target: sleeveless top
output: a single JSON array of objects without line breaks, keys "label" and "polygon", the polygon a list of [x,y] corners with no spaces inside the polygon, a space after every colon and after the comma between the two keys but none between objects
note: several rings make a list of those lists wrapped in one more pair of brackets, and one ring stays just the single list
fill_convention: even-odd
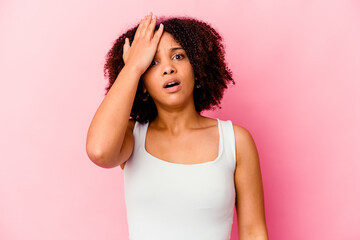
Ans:
[{"label": "sleeveless top", "polygon": [[162,160],[150,154],[145,148],[146,135],[149,122],[142,124],[135,122],[133,133],[135,139],[133,153],[126,163],[123,171],[124,177],[124,189],[129,235],[129,240],[230,240],[235,202],[235,193],[234,176],[236,164],[235,139],[232,122],[229,120],[225,121],[217,119],[218,123],[219,138],[218,157],[214,160],[196,164],[184,164],[174,163]]}]

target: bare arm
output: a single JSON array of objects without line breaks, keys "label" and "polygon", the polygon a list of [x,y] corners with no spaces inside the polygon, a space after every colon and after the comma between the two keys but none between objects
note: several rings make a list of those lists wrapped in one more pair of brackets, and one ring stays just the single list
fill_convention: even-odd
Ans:
[{"label": "bare arm", "polygon": [[123,144],[126,131],[130,128],[129,118],[137,87],[140,76],[135,70],[124,67],[97,110],[90,125],[87,137],[86,150],[89,157],[93,162],[99,166],[106,168],[114,167],[120,164],[130,156],[132,150],[133,140],[132,132],[127,134],[128,145],[126,153],[122,158],[119,158],[121,148]]},{"label": "bare arm", "polygon": [[122,165],[130,156],[132,152],[134,144],[134,138],[132,134],[132,130],[134,126],[134,121],[129,119],[138,84],[140,77],[146,70],[153,59],[162,33],[163,28],[162,25],[154,35],[154,30],[156,22],[156,18],[151,19],[152,13],[141,20],[136,32],[131,47],[128,39],[125,40],[123,55],[125,65],[117,77],[117,78],[97,110],[93,118],[88,131],[86,143],[86,151],[90,159],[97,165],[106,168],[110,168]]},{"label": "bare arm", "polygon": [[239,239],[244,240],[268,240],[268,235],[266,226],[264,206],[264,202],[262,180],[258,155],[257,149],[252,137],[246,129],[236,125],[234,125],[234,129],[236,141],[236,151],[237,163],[235,173],[236,199],[236,205],[238,224]]}]

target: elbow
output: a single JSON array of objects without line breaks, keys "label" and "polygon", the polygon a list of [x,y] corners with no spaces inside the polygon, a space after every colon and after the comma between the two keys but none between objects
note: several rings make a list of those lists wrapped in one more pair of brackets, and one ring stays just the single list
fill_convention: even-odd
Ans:
[{"label": "elbow", "polygon": [[254,240],[269,240],[266,224],[262,224],[255,227],[243,227],[239,226],[239,239]]},{"label": "elbow", "polygon": [[239,232],[239,239],[256,240],[269,240],[267,232],[263,232],[261,233],[245,234],[240,234]]},{"label": "elbow", "polygon": [[89,156],[90,160],[96,165],[100,167],[108,169],[113,168],[118,166],[120,164],[114,164],[113,161],[110,161],[107,159],[102,158],[101,155],[97,155],[96,157],[94,156],[90,157],[90,154]]},{"label": "elbow", "polygon": [[102,151],[95,150],[87,145],[86,148],[86,152],[90,160],[96,165],[100,167],[108,169],[111,168],[118,166],[116,165],[115,165],[109,160],[110,159],[105,157]]},{"label": "elbow", "polygon": [[100,167],[108,169],[111,168],[116,167],[114,166],[108,163],[110,162],[106,161],[105,161],[100,158],[93,158],[89,157],[92,162],[96,165]]},{"label": "elbow", "polygon": [[239,239],[254,240],[269,240],[268,236],[266,235],[251,235],[249,236],[239,236]]}]

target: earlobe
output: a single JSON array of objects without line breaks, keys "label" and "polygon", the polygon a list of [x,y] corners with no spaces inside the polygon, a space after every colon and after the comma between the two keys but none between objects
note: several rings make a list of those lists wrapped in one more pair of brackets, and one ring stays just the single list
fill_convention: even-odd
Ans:
[{"label": "earlobe", "polygon": [[200,82],[197,80],[195,82],[195,86],[196,88],[200,88],[201,86]]},{"label": "earlobe", "polygon": [[150,97],[149,92],[146,91],[146,89],[144,89],[145,91],[143,93],[142,98],[141,96],[142,101],[146,102],[146,100],[147,102],[149,95]]},{"label": "earlobe", "polygon": [[147,90],[144,84],[143,79],[141,85],[142,87],[142,91],[144,95],[147,91]]}]

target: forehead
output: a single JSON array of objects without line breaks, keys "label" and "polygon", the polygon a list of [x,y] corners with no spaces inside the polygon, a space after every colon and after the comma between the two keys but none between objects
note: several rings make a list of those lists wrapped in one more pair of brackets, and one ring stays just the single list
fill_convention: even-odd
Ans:
[{"label": "forehead", "polygon": [[173,47],[181,47],[181,46],[174,38],[170,33],[164,31],[161,37],[159,42],[158,49],[164,48],[167,49]]}]

